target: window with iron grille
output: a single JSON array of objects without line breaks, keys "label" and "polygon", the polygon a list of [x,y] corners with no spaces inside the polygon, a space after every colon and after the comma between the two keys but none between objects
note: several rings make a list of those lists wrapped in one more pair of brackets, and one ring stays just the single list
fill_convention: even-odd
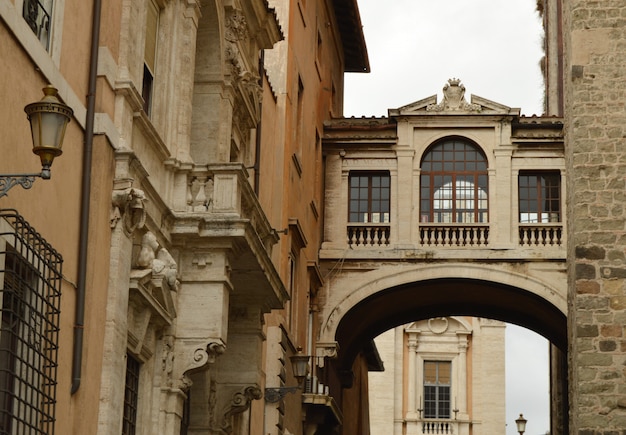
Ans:
[{"label": "window with iron grille", "polygon": [[123,420],[122,435],[133,435],[136,433],[139,390],[139,380],[141,364],[138,360],[131,355],[127,354],[126,380],[125,383],[124,407]]},{"label": "window with iron grille", "polygon": [[26,221],[13,210],[0,210],[0,251],[1,317],[0,330],[0,434],[18,434],[47,435],[54,434],[57,376],[58,339],[59,333],[61,268],[62,258]]},{"label": "window with iron grille", "polygon": [[439,223],[484,223],[488,221],[488,182],[487,161],[481,150],[476,146],[460,138],[452,138],[434,144],[423,157],[421,165],[420,221],[426,223],[430,222]]},{"label": "window with iron grille", "polygon": [[53,0],[24,0],[23,9],[23,17],[47,51],[50,49],[51,23]]},{"label": "window with iron grille", "polygon": [[451,361],[424,361],[424,418],[432,418],[445,419],[450,418],[450,400],[451,378]]},{"label": "window with iron grille", "polygon": [[390,176],[388,173],[376,172],[356,172],[350,174],[349,183],[349,222],[376,223],[389,223],[390,219]]},{"label": "window with iron grille", "polygon": [[519,212],[519,223],[542,223],[561,222],[560,211],[560,173],[557,171],[546,171],[544,172],[521,172],[518,178]]}]

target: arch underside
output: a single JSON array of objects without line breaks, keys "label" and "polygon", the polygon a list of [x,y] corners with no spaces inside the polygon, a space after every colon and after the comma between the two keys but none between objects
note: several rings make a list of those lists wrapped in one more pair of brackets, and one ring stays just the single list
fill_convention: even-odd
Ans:
[{"label": "arch underside", "polygon": [[342,318],[337,327],[335,338],[339,345],[337,364],[344,370],[350,370],[355,357],[371,340],[381,333],[394,327],[418,320],[444,316],[472,316],[493,319],[515,324],[537,332],[563,351],[567,350],[567,322],[565,314],[551,303],[533,293],[509,285],[474,279],[453,279],[435,279],[398,285],[371,295],[352,307]]}]

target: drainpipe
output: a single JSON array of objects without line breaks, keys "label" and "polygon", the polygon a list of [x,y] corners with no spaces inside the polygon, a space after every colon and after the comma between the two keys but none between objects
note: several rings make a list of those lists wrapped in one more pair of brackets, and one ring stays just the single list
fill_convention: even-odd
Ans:
[{"label": "drainpipe", "polygon": [[101,11],[101,0],[94,0],[93,9],[90,60],[85,129],[84,149],[82,169],[80,225],[78,261],[78,271],[74,330],[71,395],[78,391],[81,381],[85,308],[86,279],[88,248],[89,212],[92,157],[94,130],[95,104],[98,57]]}]

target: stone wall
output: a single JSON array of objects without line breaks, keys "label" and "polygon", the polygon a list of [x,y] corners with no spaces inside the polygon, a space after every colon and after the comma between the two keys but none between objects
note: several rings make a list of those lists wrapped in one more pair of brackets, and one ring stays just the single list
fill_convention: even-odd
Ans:
[{"label": "stone wall", "polygon": [[582,435],[620,433],[626,426],[626,386],[624,325],[626,321],[626,307],[625,208],[626,199],[624,171],[626,167],[625,140],[626,111],[624,105],[626,90],[623,65],[626,61],[626,1],[578,1],[563,2],[565,57],[565,108],[570,230],[569,268],[570,296],[570,432]]}]

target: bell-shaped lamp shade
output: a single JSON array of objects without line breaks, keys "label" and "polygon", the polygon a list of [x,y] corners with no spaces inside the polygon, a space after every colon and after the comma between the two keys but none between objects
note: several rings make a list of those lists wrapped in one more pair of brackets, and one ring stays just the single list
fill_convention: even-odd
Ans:
[{"label": "bell-shaped lamp shade", "polygon": [[49,170],[54,158],[62,153],[62,145],[67,125],[73,115],[73,110],[68,106],[60,102],[57,96],[57,89],[50,85],[43,88],[44,96],[40,101],[33,103],[27,105],[24,109],[30,122],[33,142],[33,153],[37,154],[40,158],[44,173],[48,173],[49,179]]},{"label": "bell-shaped lamp shade", "polygon": [[523,414],[522,415],[521,413],[519,418],[515,420],[517,426],[517,430],[520,434],[524,433],[526,429],[526,425],[527,421],[528,420],[524,419]]},{"label": "bell-shaped lamp shade", "polygon": [[290,359],[292,366],[293,373],[295,378],[300,382],[307,376],[309,369],[309,362],[310,356],[303,354],[302,349],[298,348],[297,354],[291,356]]}]

